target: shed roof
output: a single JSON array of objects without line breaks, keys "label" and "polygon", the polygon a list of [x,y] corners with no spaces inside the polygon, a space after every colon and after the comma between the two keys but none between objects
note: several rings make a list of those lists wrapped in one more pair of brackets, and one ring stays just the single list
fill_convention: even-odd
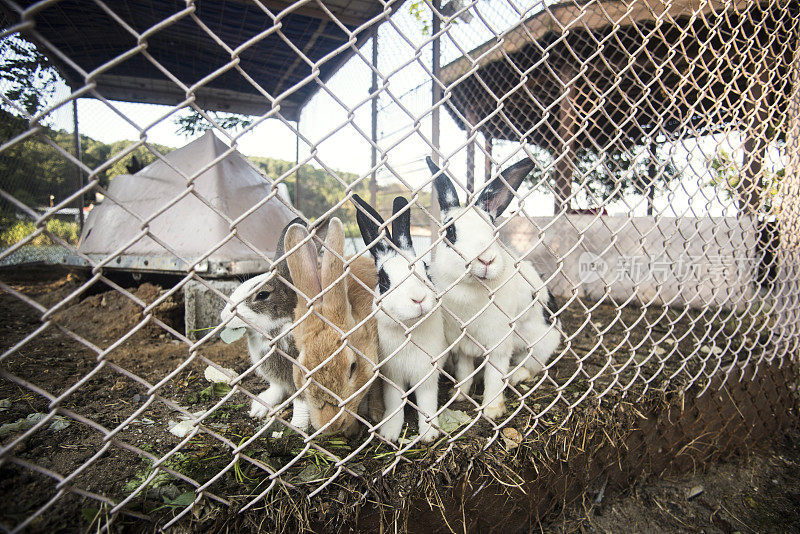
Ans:
[{"label": "shed roof", "polygon": [[[637,141],[654,134],[677,134],[688,129],[694,134],[704,134],[741,119],[747,108],[742,104],[756,77],[768,74],[773,107],[785,106],[792,89],[790,71],[798,38],[798,29],[782,22],[781,10],[798,11],[797,2],[752,2],[748,0],[710,0],[698,4],[695,0],[674,0],[670,2],[570,1],[548,6],[498,37],[488,41],[442,68],[441,80],[450,90],[448,109],[461,128],[471,123],[491,137],[518,141],[524,139],[544,147],[554,147],[559,133],[559,103],[566,84],[573,88],[579,131],[575,139],[579,148],[604,147],[620,141]],[[761,44],[759,55],[753,55],[753,44]],[[762,66],[752,60],[760,57]]]},{"label": "shed roof", "polygon": [[[288,120],[296,120],[302,107],[315,93],[355,52],[349,41],[353,35],[357,48],[375,32],[378,26],[402,1],[396,0],[388,6],[373,0],[334,0],[300,3],[283,0],[198,0],[188,6],[184,0],[120,0],[102,3],[68,0],[50,3],[32,15],[36,27],[23,34],[41,45],[72,86],[81,87],[89,80],[96,83],[98,93],[108,99],[159,104],[176,105],[186,100],[188,89],[194,88],[195,101],[202,109],[262,116],[279,104],[282,116]],[[36,0],[21,0],[18,4],[23,8],[32,7]]]}]

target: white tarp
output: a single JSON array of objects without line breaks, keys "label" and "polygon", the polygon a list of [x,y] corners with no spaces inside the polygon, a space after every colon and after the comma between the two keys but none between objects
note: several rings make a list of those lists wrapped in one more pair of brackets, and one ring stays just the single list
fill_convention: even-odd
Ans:
[{"label": "white tarp", "polygon": [[[202,258],[196,270],[211,275],[238,274],[263,270],[269,264],[241,240],[246,240],[269,258],[273,255],[281,230],[296,214],[288,207],[286,198],[272,182],[253,169],[240,153],[234,151],[215,163],[230,148],[209,131],[200,138],[166,155],[164,161],[158,160],[134,175],[118,175],[111,180],[107,198],[90,212],[83,230],[78,250],[95,260],[99,260],[124,247],[122,252],[107,267],[138,271],[184,271],[192,263]],[[214,249],[230,232],[231,225],[217,210],[234,221],[270,194],[271,199],[237,223],[238,234],[218,248]],[[193,191],[165,209],[176,198],[187,191],[187,178],[193,178]],[[156,239],[146,236],[136,240],[144,225]],[[129,212],[145,220],[144,224]]]}]

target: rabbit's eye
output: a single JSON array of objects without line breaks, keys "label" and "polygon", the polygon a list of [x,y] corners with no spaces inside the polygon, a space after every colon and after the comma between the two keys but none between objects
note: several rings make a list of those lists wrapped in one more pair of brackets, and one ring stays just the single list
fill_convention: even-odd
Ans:
[{"label": "rabbit's eye", "polygon": [[389,290],[390,286],[390,280],[388,275],[385,270],[381,267],[378,272],[378,285],[380,294],[382,294]]},{"label": "rabbit's eye", "polygon": [[349,377],[352,379],[355,372],[357,368],[357,362],[355,361],[351,363],[350,369]]},{"label": "rabbit's eye", "polygon": [[456,230],[454,225],[451,225],[446,228],[446,233],[445,235],[446,239],[449,243],[450,244],[454,244],[456,240]]},{"label": "rabbit's eye", "polygon": [[255,295],[254,300],[255,301],[262,301],[268,299],[270,294],[270,291],[260,291]]}]

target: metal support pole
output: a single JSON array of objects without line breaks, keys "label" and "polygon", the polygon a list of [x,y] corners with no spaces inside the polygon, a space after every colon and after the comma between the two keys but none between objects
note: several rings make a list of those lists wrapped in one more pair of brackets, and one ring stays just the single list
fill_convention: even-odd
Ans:
[{"label": "metal support pole", "polygon": [[489,134],[485,134],[485,151],[486,157],[485,161],[484,178],[484,182],[488,184],[491,179],[492,165],[492,161],[493,139]]},{"label": "metal support pole", "polygon": [[371,205],[377,208],[377,151],[378,123],[378,76],[377,72],[378,62],[378,31],[376,30],[372,40],[372,83],[370,91],[372,95],[371,106],[371,139],[373,145],[371,151],[371,166],[372,168],[370,182],[370,201]]},{"label": "metal support pole", "polygon": [[467,108],[467,130],[466,163],[467,167],[466,172],[466,183],[467,191],[470,193],[474,192],[475,172],[475,139],[472,137],[475,133],[476,114],[472,108]]},{"label": "metal support pole", "polygon": [[294,205],[298,212],[300,212],[301,191],[301,182],[299,162],[299,152],[300,148],[299,133],[299,115],[296,121],[296,154],[295,163],[296,167],[295,174],[295,192]]},{"label": "metal support pole", "polygon": [[[432,25],[432,34],[434,38],[432,44],[432,117],[432,161],[441,167],[439,154],[440,144],[440,109],[439,105],[442,98],[442,91],[440,83],[441,59],[441,46],[439,34],[441,27],[440,11],[441,7],[441,0],[433,0]],[[434,219],[431,223],[431,238],[435,240],[439,230],[440,211],[436,191],[432,187],[431,204],[430,211]]]},{"label": "metal support pole", "polygon": [[657,146],[654,137],[649,144],[650,158],[649,156],[648,175],[649,181],[647,189],[647,216],[652,216],[654,211],[655,184],[654,183],[657,176],[656,156],[657,152]]},{"label": "metal support pole", "polygon": [[[74,147],[76,159],[82,163],[82,150],[79,129],[77,98],[72,100],[73,106],[74,132]],[[82,193],[79,198],[78,212],[79,231],[82,232],[84,225],[84,217],[85,197]],[[76,165],[77,175],[77,180],[79,188],[85,187],[84,174],[80,166],[81,165]]]}]

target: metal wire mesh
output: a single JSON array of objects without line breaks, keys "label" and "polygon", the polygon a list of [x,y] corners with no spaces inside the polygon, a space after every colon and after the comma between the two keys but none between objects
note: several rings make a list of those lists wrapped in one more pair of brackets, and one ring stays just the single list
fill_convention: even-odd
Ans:
[{"label": "metal wire mesh", "polygon": [[[542,499],[526,499],[521,521],[544,516],[604,479],[620,486],[631,477],[725,456],[794,423],[796,400],[797,301],[798,3],[721,0],[514,2],[381,2],[378,7],[332,2],[178,2],[153,9],[149,2],[3,2],[3,40],[39,50],[68,83],[32,108],[4,81],[2,116],[10,124],[0,142],[4,237],[22,219],[32,227],[3,243],[0,265],[24,263],[0,272],[5,310],[0,349],[3,492],[19,496],[2,514],[3,530],[44,529],[60,521],[108,527],[115,521],[152,519],[160,528],[260,510],[272,520],[342,522],[354,507],[394,505],[410,514],[411,500],[463,476],[460,506],[483,511],[495,501],[481,493],[481,475]],[[297,143],[295,160],[278,167],[238,158],[261,178],[237,210],[203,185],[212,172],[224,178],[246,137],[273,122]],[[122,120],[137,138],[102,154],[73,150],[63,117],[81,99]],[[153,141],[158,127],[188,113],[207,124],[218,138],[213,158],[186,168]],[[17,167],[35,150],[52,152],[73,174],[44,207],[38,182]],[[82,210],[98,194],[97,212],[114,206],[127,225],[103,228],[92,213],[77,244],[49,224],[68,208]],[[46,242],[57,261],[83,270],[66,278],[39,280],[22,253]],[[154,76],[143,101],[161,104],[154,120],[133,116],[120,101],[138,93],[120,81],[130,74]],[[181,187],[153,192],[144,185],[154,166],[109,172],[134,156],[174,173]],[[217,301],[212,327],[185,331],[182,321],[198,291]],[[76,4],[97,33],[94,50],[59,33],[54,20],[74,20]],[[214,241],[192,249],[185,243],[203,237],[192,211],[218,222]],[[219,113],[228,98],[251,116],[233,129]],[[261,234],[245,226],[270,205],[280,213]],[[106,251],[86,250],[90,230],[110,235]],[[235,246],[249,259],[214,263],[223,249]],[[445,520],[458,499],[450,495],[436,504]],[[342,151],[351,155],[356,172],[337,171]],[[244,21],[238,29],[221,23],[229,9]],[[135,247],[146,243],[159,250],[157,262]],[[201,50],[191,64],[182,56],[194,43]],[[315,202],[314,188],[325,189],[325,202]],[[220,283],[219,276],[259,275]],[[219,335],[248,338],[226,345]],[[158,222],[180,212],[170,228]]]}]

